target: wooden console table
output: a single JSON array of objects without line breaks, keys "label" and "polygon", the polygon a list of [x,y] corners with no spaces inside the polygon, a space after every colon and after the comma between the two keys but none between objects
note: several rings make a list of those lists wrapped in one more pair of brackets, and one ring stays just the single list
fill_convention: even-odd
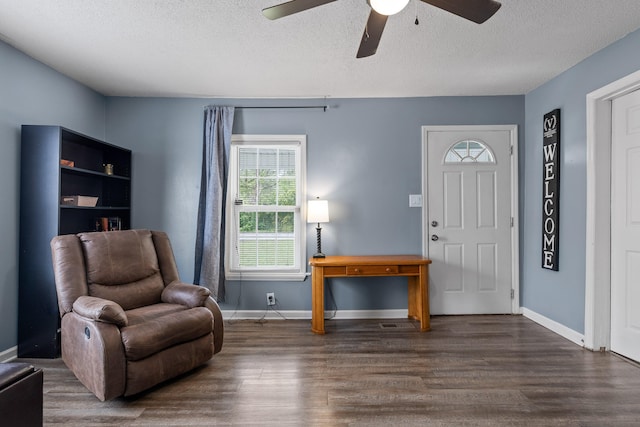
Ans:
[{"label": "wooden console table", "polygon": [[328,256],[324,258],[311,258],[309,262],[312,268],[312,332],[319,334],[325,334],[324,321],[324,278],[347,277],[392,276],[408,276],[408,317],[419,320],[421,332],[430,330],[430,321],[428,291],[428,266],[432,261],[422,256],[410,255],[384,255],[382,256]]}]

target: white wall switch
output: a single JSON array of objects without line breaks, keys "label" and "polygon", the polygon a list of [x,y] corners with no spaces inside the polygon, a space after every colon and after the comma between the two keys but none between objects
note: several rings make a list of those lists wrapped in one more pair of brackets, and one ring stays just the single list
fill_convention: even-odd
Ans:
[{"label": "white wall switch", "polygon": [[410,194],[409,197],[409,207],[422,207],[422,195],[418,194]]}]

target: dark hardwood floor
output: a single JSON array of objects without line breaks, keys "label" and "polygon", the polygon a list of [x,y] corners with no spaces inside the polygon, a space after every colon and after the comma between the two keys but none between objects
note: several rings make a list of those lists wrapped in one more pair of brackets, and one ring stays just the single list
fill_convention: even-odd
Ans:
[{"label": "dark hardwood floor", "polygon": [[44,369],[44,425],[87,426],[99,425],[130,426],[146,425],[161,426],[205,425],[345,426],[640,426],[640,367],[611,354],[586,351],[522,316],[500,316],[462,316],[432,317],[432,332],[419,333],[414,322],[403,320],[332,320],[326,322],[327,335],[321,336],[311,334],[309,321],[233,321],[227,324],[223,351],[201,368],[135,397],[101,403],[81,385],[60,360],[27,360]]}]

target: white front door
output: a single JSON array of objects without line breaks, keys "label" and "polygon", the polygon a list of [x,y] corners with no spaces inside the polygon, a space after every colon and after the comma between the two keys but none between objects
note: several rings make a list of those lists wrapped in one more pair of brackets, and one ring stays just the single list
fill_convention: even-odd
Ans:
[{"label": "white front door", "polygon": [[499,128],[466,126],[462,127],[425,127],[423,138],[424,147],[427,202],[423,238],[428,240],[428,256],[431,260],[429,294],[431,314],[483,314],[512,312],[512,205],[511,194],[512,172],[511,149],[515,127]]},{"label": "white front door", "polygon": [[634,360],[640,361],[640,90],[613,100],[612,116],[611,237],[611,350]]}]

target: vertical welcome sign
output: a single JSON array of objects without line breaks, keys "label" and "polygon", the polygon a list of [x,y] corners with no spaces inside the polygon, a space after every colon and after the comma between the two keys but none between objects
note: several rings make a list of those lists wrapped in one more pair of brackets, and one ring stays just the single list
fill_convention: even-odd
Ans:
[{"label": "vertical welcome sign", "polygon": [[543,128],[543,169],[542,232],[542,268],[558,271],[559,229],[559,201],[560,179],[560,109],[556,109],[544,115]]}]

